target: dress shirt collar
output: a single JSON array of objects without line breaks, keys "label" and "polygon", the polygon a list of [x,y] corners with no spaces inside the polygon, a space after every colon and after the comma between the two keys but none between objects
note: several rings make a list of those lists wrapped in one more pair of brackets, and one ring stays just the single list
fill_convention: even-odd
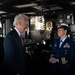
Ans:
[{"label": "dress shirt collar", "polygon": [[15,27],[14,29],[16,30],[19,36],[21,35],[20,31]]}]

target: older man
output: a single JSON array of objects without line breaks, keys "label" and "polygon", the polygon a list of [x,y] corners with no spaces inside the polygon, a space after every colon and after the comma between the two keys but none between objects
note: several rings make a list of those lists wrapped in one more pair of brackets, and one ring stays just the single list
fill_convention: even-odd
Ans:
[{"label": "older man", "polygon": [[19,14],[15,16],[14,23],[14,29],[7,34],[4,41],[4,54],[5,52],[4,59],[3,74],[3,75],[7,75],[5,74],[10,75],[25,75],[25,50],[22,43],[23,42],[21,38],[20,37],[20,36],[25,30],[26,29],[28,28],[28,17],[26,15],[22,14]]},{"label": "older man", "polygon": [[3,31],[1,27],[0,28],[0,75],[2,71],[3,60],[4,58],[4,49],[3,44],[4,38],[2,37]]}]

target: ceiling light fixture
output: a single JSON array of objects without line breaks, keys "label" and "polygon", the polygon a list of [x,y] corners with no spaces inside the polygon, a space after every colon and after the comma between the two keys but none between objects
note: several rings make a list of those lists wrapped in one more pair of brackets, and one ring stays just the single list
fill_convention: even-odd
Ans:
[{"label": "ceiling light fixture", "polygon": [[55,10],[64,9],[61,7],[58,6],[54,7],[50,7],[50,10]]},{"label": "ceiling light fixture", "polygon": [[3,4],[1,3],[0,3],[1,6]]},{"label": "ceiling light fixture", "polygon": [[27,13],[21,13],[24,14],[37,14],[34,12],[29,12]]},{"label": "ceiling light fixture", "polygon": [[72,2],[69,4],[74,5],[75,5],[75,2]]},{"label": "ceiling light fixture", "polygon": [[19,5],[14,6],[14,7],[19,8],[30,7],[37,6],[37,4],[35,3],[31,3],[33,4],[29,4]]},{"label": "ceiling light fixture", "polygon": [[0,14],[6,13],[8,12],[2,11],[0,11]]}]

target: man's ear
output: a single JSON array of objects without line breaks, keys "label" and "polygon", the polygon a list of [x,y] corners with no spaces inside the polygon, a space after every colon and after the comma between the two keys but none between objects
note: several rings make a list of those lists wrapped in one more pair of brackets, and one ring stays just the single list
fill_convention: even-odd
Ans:
[{"label": "man's ear", "polygon": [[21,26],[21,22],[17,23]]}]

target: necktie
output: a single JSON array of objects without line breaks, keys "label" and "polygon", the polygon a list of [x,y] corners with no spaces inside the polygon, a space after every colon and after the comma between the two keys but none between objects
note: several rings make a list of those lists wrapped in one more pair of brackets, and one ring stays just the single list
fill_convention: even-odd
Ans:
[{"label": "necktie", "polygon": [[20,38],[23,45],[24,43],[23,42],[23,38],[21,33]]},{"label": "necktie", "polygon": [[60,40],[59,48],[60,48],[63,42],[64,41]]}]

